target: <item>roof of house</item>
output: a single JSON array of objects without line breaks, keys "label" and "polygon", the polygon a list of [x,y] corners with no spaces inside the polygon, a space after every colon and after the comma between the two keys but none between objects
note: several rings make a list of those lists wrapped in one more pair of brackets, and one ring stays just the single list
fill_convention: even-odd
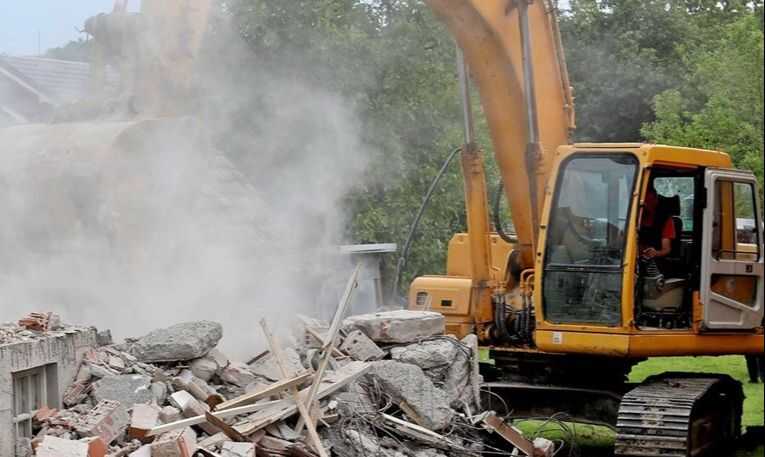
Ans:
[{"label": "roof of house", "polygon": [[58,105],[74,102],[85,97],[87,93],[90,70],[89,63],[28,56],[0,56],[0,76],[3,74],[38,95],[42,94],[50,103]]}]

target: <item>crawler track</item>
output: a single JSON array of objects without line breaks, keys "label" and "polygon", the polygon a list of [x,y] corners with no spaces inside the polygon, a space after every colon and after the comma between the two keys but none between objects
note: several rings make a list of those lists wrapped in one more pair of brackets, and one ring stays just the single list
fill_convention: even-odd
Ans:
[{"label": "crawler track", "polygon": [[743,391],[740,383],[725,375],[678,373],[666,373],[647,379],[644,383],[627,393],[623,398],[619,409],[617,425],[618,433],[615,445],[615,456],[620,457],[697,457],[718,455],[714,452],[734,439],[740,434],[740,420],[743,402]]}]

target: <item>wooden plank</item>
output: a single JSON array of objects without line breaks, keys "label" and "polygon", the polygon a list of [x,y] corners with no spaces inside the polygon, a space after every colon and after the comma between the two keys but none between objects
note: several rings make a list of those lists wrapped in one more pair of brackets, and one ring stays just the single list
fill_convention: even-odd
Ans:
[{"label": "wooden plank", "polygon": [[[293,386],[288,389],[291,394],[299,411],[305,422],[310,437],[315,449],[321,457],[329,457],[329,455],[324,447],[316,430],[316,426],[300,396],[297,388]],[[275,338],[268,327],[265,319],[261,319],[260,323],[270,349],[280,370],[283,379],[287,379],[295,375],[288,372],[283,353]]]},{"label": "wooden plank", "polygon": [[535,457],[535,449],[533,443],[527,439],[518,431],[514,428],[508,425],[501,419],[493,414],[489,414],[483,421],[490,429],[496,432],[512,445],[529,457]]},{"label": "wooden plank", "polygon": [[383,413],[381,415],[385,421],[389,423],[400,433],[416,440],[422,441],[440,449],[446,450],[465,451],[465,450],[444,436],[416,424],[411,423],[387,414]]},{"label": "wooden plank", "polygon": [[221,403],[216,406],[215,410],[220,411],[252,403],[258,400],[272,396],[292,387],[296,387],[313,378],[313,374],[307,372],[290,379],[280,381],[270,385],[258,391],[242,395],[238,397]]},{"label": "wooden plank", "polygon": [[205,412],[205,417],[208,423],[217,428],[233,441],[238,442],[247,442],[248,440],[242,434],[226,423],[222,420],[217,418],[209,412]]},{"label": "wooden plank", "polygon": [[[371,364],[364,362],[354,361],[347,364],[338,370],[328,374],[322,382],[316,398],[320,400],[335,393],[368,372],[371,368]],[[250,416],[247,423],[235,426],[243,435],[249,435],[271,424],[287,418],[295,414],[298,410],[296,405],[291,402],[286,402],[279,405],[276,405],[268,409],[259,411]],[[310,388],[305,388],[300,393],[301,399],[306,400]]]},{"label": "wooden plank", "polygon": [[[309,409],[313,407],[318,389],[331,358],[332,352],[335,347],[336,342],[341,323],[354,292],[358,285],[357,280],[362,264],[358,262],[347,283],[345,290],[334,315],[328,334],[327,341],[324,342],[323,353],[314,381],[310,388],[307,400],[307,405]],[[304,420],[298,420],[295,430],[298,434],[302,432],[304,424]],[[311,417],[314,421],[317,418]]]},{"label": "wooden plank", "polygon": [[[248,414],[275,407],[287,403],[284,399],[265,403],[249,405],[236,408],[231,408],[224,411],[214,412],[213,415],[219,419],[223,419],[243,414]],[[146,433],[145,437],[155,436],[173,430],[199,424],[206,422],[205,415],[200,415],[170,423],[161,425],[153,428]]]}]

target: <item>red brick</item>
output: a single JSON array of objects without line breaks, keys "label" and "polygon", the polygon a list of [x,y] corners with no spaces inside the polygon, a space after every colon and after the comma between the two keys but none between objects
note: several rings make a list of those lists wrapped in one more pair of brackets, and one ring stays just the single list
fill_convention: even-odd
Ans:
[{"label": "red brick", "polygon": [[108,444],[125,432],[129,422],[129,418],[126,410],[119,402],[108,400],[102,400],[76,426],[77,431],[84,436],[97,436],[103,439],[104,443]]}]

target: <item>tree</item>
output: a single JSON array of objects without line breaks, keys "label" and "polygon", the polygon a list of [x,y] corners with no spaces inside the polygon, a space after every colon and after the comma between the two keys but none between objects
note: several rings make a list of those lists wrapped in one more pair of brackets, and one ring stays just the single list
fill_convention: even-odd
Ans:
[{"label": "tree", "polygon": [[763,173],[763,34],[759,17],[749,14],[723,27],[717,39],[690,50],[682,57],[688,72],[681,87],[661,93],[655,99],[656,121],[647,123],[642,130],[644,135],[652,141],[720,150],[730,153],[737,167],[754,170],[762,184]]},{"label": "tree", "polygon": [[87,62],[91,60],[91,53],[92,41],[81,39],[74,41],[70,41],[66,44],[62,46],[53,48],[47,50],[45,56],[56,59]]}]

